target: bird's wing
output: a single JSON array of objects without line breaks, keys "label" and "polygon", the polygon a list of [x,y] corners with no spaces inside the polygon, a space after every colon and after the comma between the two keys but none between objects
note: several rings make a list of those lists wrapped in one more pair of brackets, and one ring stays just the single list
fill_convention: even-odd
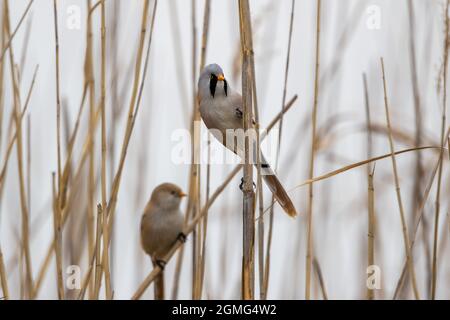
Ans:
[{"label": "bird's wing", "polygon": [[[242,124],[242,128],[243,126],[243,107],[242,96],[239,94],[235,92],[233,92],[230,96],[230,103],[234,111],[236,119],[238,119]],[[252,122],[254,126],[256,123],[254,118],[252,118]]]},{"label": "bird's wing", "polygon": [[239,122],[240,123],[239,127],[243,127],[243,113],[242,96],[236,92],[232,92],[228,97],[229,101],[229,105],[232,110],[231,110],[234,115],[235,120]]}]

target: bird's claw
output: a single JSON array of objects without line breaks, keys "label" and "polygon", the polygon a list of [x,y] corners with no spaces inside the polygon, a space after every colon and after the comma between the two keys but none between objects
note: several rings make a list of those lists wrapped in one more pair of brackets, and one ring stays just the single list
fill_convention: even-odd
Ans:
[{"label": "bird's claw", "polygon": [[181,242],[181,243],[185,243],[187,239],[186,233],[185,235],[183,232],[180,232],[177,237],[177,240]]},{"label": "bird's claw", "polygon": [[157,260],[156,261],[156,265],[162,270],[164,270],[167,263],[166,262],[166,261],[159,259]]},{"label": "bird's claw", "polygon": [[[244,179],[242,176],[241,180],[241,184],[240,182],[239,188],[242,192],[243,191]],[[254,181],[253,184],[254,189],[256,189],[256,185]]]}]

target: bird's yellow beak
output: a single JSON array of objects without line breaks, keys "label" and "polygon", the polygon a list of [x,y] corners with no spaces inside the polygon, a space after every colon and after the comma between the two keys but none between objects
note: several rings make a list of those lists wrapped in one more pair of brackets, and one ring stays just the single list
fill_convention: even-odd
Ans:
[{"label": "bird's yellow beak", "polygon": [[224,81],[225,79],[224,75],[222,74],[221,74],[217,77],[218,81]]},{"label": "bird's yellow beak", "polygon": [[180,196],[181,198],[186,196],[189,195],[181,191],[179,194],[179,198]]}]

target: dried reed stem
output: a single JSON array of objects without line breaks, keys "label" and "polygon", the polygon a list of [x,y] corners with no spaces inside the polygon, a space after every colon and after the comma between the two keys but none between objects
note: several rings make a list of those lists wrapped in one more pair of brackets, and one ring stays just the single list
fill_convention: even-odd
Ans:
[{"label": "dried reed stem", "polygon": [[95,282],[94,291],[94,298],[98,300],[101,283],[102,271],[103,265],[101,262],[101,230],[104,225],[103,221],[106,217],[103,216],[103,210],[101,204],[98,204],[97,207],[96,239],[95,246],[95,259],[96,263],[95,266],[95,277],[94,284]]},{"label": "dried reed stem", "polygon": [[394,147],[392,136],[388,102],[386,81],[385,74],[384,62],[383,58],[380,59],[382,71],[383,86],[385,109],[387,126],[389,135],[388,134],[392,161],[393,170],[395,182],[397,199],[400,215],[402,226],[404,244],[406,257],[408,262],[408,268],[410,275],[415,298],[420,300],[419,293],[417,287],[415,274],[413,262],[410,247],[409,236],[407,224],[405,218],[402,199],[401,195],[399,179],[397,170],[397,166]]},{"label": "dried reed stem", "polygon": [[[415,130],[415,147],[422,145],[423,128],[422,119],[421,101],[417,68],[415,38],[417,34],[415,26],[416,26],[413,1],[412,0],[408,0],[407,5],[409,19],[409,48],[411,71],[411,81],[414,104]],[[417,208],[420,202],[420,197],[422,193],[423,168],[422,163],[421,153],[417,153],[415,161],[415,169],[413,187],[413,195],[412,202],[413,212],[417,212]]]},{"label": "dried reed stem", "polygon": [[[201,120],[200,115],[196,92],[196,86],[192,85],[192,106],[191,139],[192,150],[189,186],[189,193],[187,217],[185,218],[191,218],[198,214],[200,207],[200,189],[201,173],[200,160],[200,134],[199,130],[196,130],[196,124],[199,124]],[[197,80],[196,71],[197,73],[197,40],[196,17],[196,0],[191,0],[191,31],[192,35],[191,50],[191,67],[192,83],[195,84]],[[194,230],[193,236],[192,255],[192,298],[195,299],[198,283],[198,275],[199,270],[198,266],[199,258],[199,246],[201,239],[199,238],[200,230]]]},{"label": "dried reed stem", "polygon": [[[132,132],[134,121],[137,115],[135,112],[135,105],[137,97],[142,61],[145,38],[147,30],[147,21],[149,4],[149,0],[145,0],[142,12],[141,31],[135,66],[135,71],[132,92],[128,112],[128,117],[120,156],[119,165],[113,180],[110,197],[104,219],[108,219],[108,229],[104,231],[108,233],[111,229],[115,211],[120,184],[128,147]],[[104,244],[107,246],[110,244]],[[155,5],[156,7],[156,0]]]},{"label": "dried reed stem", "polygon": [[[4,185],[4,180],[6,175],[6,171],[9,159],[15,142],[17,138],[17,128],[14,134],[10,140],[7,147],[6,152],[5,158],[0,174],[0,193],[3,189]],[[26,113],[34,86],[37,74],[39,68],[40,67],[36,66],[33,76],[33,79],[29,88],[26,101],[23,109],[21,113],[21,120],[22,122],[23,118]]]},{"label": "dried reed stem", "polygon": [[[312,114],[311,151],[309,169],[309,178],[312,179],[314,175],[314,166],[316,146],[317,108],[318,110],[319,83],[319,70],[320,48],[320,33],[321,11],[321,0],[317,0],[316,25],[316,35],[315,70],[314,93],[314,100]],[[313,253],[313,224],[312,220],[313,212],[313,186],[311,183],[308,187],[309,191],[309,199],[307,213],[307,245],[305,283],[305,299],[309,301],[311,290],[311,273]]]},{"label": "dried reed stem", "polygon": [[[111,234],[118,194],[120,186],[121,178],[126,158],[128,148],[137,115],[139,110],[142,92],[148,63],[149,55],[154,27],[154,22],[156,14],[157,1],[154,1],[153,12],[149,37],[148,47],[145,65],[141,81],[139,81],[141,72],[143,52],[145,40],[145,36],[147,31],[147,25],[149,1],[145,0],[142,15],[140,40],[139,43],[139,47],[136,59],[135,70],[132,93],[128,113],[128,117],[120,156],[119,165],[112,184],[111,193],[107,207],[103,219],[107,219],[106,228],[103,232],[106,233]],[[108,235],[107,238],[107,243],[104,243],[104,248],[108,249],[111,239]]]},{"label": "dried reed stem", "polygon": [[[58,24],[58,20],[57,22],[58,17],[57,0],[53,0],[54,24],[55,46],[56,83],[56,111],[57,133],[57,155],[58,177],[58,194],[60,193],[61,187],[61,121],[60,116],[61,112],[60,91],[60,74],[59,69],[60,71],[59,60],[59,43]],[[60,207],[59,198],[60,198],[58,195],[58,211]]]},{"label": "dried reed stem", "polygon": [[[424,212],[424,208],[429,196],[436,175],[442,159],[439,157],[426,188],[420,204],[418,207],[416,214],[418,216],[413,233],[411,240],[410,249],[412,253],[414,246],[417,232],[423,217]],[[401,275],[397,283],[393,298],[394,301],[398,296],[403,286],[408,266],[407,261],[405,261]]]},{"label": "dried reed stem", "polygon": [[[90,142],[88,147],[89,155],[89,168],[87,192],[88,203],[87,206],[87,225],[88,247],[88,257],[94,254],[94,209],[95,201],[94,203],[95,191],[94,187],[95,167],[95,156],[94,152],[95,138],[96,137],[95,132],[96,126],[94,121],[95,115],[95,77],[93,67],[93,43],[92,20],[92,15],[91,0],[87,0],[87,9],[89,13],[87,17],[86,25],[86,53],[85,51],[84,81],[88,83],[89,93],[89,138]],[[90,298],[93,298],[95,282],[91,282],[89,286],[90,290]]]},{"label": "dried reed stem", "polygon": [[[201,222],[202,227],[200,248],[199,259],[199,264],[198,262],[199,269],[198,274],[199,278],[196,290],[195,299],[201,299],[203,289],[206,254],[206,240],[208,220],[208,210]],[[211,0],[205,0],[204,7],[203,24],[202,39],[200,60],[199,71],[201,72],[205,65],[206,59],[206,53],[208,41]],[[206,202],[208,201],[210,194],[210,182],[211,168],[210,164],[211,156],[211,150],[210,146],[211,140],[211,135],[208,131],[208,141],[207,145],[208,159],[206,174]]]},{"label": "dried reed stem", "polygon": [[313,265],[314,269],[316,272],[317,278],[318,278],[322,294],[324,300],[328,300],[328,296],[322,272],[319,264],[316,258],[314,257],[313,261]]},{"label": "dried reed stem", "polygon": [[[367,164],[390,157],[392,157],[392,153],[387,153],[389,154],[385,154],[361,161],[350,164],[322,175],[316,177],[312,179],[309,179],[296,186],[288,191],[290,192],[300,187],[304,186],[320,181],[327,179],[339,174],[361,166],[367,165]],[[394,152],[394,155],[398,155],[415,151],[419,151],[429,149],[436,149],[440,150],[441,148],[438,146],[424,146],[420,147],[409,148]]]},{"label": "dried reed stem", "polygon": [[[9,52],[11,78],[13,85],[14,109],[14,117],[16,128],[17,138],[17,143],[16,148],[17,152],[18,172],[19,179],[20,201],[22,217],[22,246],[25,257],[27,293],[29,298],[31,296],[31,292],[33,287],[32,270],[29,237],[29,217],[27,205],[27,197],[25,189],[25,185],[23,167],[22,129],[22,119],[20,95],[20,91],[14,68],[14,55],[12,46],[11,45]],[[5,23],[7,35],[11,38],[10,31],[10,18],[8,1],[5,1]]]},{"label": "dried reed stem", "polygon": [[[5,72],[5,62],[4,55],[0,60],[0,150],[2,150],[2,144],[3,138],[2,140],[3,126],[3,118],[5,106],[4,88]],[[5,39],[7,35],[6,36],[5,20],[7,19],[4,19],[5,14],[5,10],[3,10],[2,15],[3,22],[1,24],[1,30],[0,35],[1,39],[2,51],[5,47]]]},{"label": "dried reed stem", "polygon": [[[253,169],[251,161],[250,148],[251,141],[247,138],[245,141],[245,151],[243,177],[243,249],[242,272],[242,299],[246,300],[250,300],[254,299],[254,256],[255,234],[255,197],[253,189]],[[254,57],[252,35],[251,20],[249,4],[248,0],[239,0],[239,15],[240,29],[241,49],[243,58],[242,65],[242,96],[244,133],[253,127],[252,124],[253,113],[252,106],[253,89],[252,82],[254,78],[252,74]]]},{"label": "dried reed stem", "polygon": [[[105,1],[101,0],[101,103],[101,158],[101,184],[102,208],[107,208],[106,179],[106,162],[107,158],[106,125],[106,113],[105,109],[106,87],[106,16]],[[109,232],[106,225],[108,219],[103,219],[103,230],[107,230],[103,234],[103,253],[102,257],[103,269],[105,273],[105,289],[106,299],[112,299],[111,278],[110,271],[109,246],[108,248],[109,240]]]},{"label": "dried reed stem", "polygon": [[4,46],[2,48],[2,52],[0,56],[0,60],[3,60],[4,55],[9,47],[11,46],[12,41],[23,22],[26,16],[29,11],[34,0],[30,0],[27,6],[18,23],[12,34],[9,34],[8,40]]},{"label": "dried reed stem", "polygon": [[62,269],[62,241],[61,224],[60,213],[57,207],[59,205],[58,200],[57,190],[56,183],[55,174],[53,171],[52,176],[52,180],[53,202],[53,220],[54,234],[55,248],[54,246],[56,260],[55,258],[57,274],[57,282],[58,300],[64,300],[64,287]]},{"label": "dried reed stem", "polygon": [[[263,272],[263,280],[260,279],[261,293],[261,299],[267,299],[267,294],[269,281],[270,271],[270,255],[272,240],[273,230],[274,214],[273,205],[270,211],[269,229],[264,269],[260,268],[260,273]],[[283,109],[286,102],[287,86],[289,70],[290,60],[291,44],[292,40],[295,5],[295,0],[291,0],[291,8],[289,30],[288,43],[287,48],[284,81],[282,100],[281,109]],[[279,124],[277,152],[275,166],[275,171],[279,170],[278,169],[279,163],[279,156],[281,147],[281,143],[283,123],[283,117],[282,117]],[[259,231],[260,237],[263,237],[264,233]],[[262,217],[257,221],[263,221]],[[272,195],[272,202],[274,202],[274,198]],[[262,259],[262,255],[260,252],[260,259]],[[261,239],[259,243],[261,244]],[[263,228],[263,225],[260,227]]]},{"label": "dried reed stem", "polygon": [[[92,143],[92,135],[88,132],[86,139],[84,143],[81,157],[80,161],[74,175],[73,182],[74,186],[79,186],[82,176],[84,165],[88,158],[89,154],[89,150]],[[53,240],[47,250],[44,260],[38,273],[36,284],[34,289],[33,294],[36,295],[41,287],[42,281],[48,269],[51,258],[51,255],[54,249],[55,244],[54,240]],[[76,200],[77,194],[76,192],[71,192],[68,199],[67,204],[62,210],[61,217],[62,215],[62,227],[64,228],[65,224],[68,219],[69,215],[73,210],[69,210],[71,207],[72,203]],[[94,128],[97,123],[100,116],[100,110],[98,109],[94,114]]]},{"label": "dried reed stem", "polygon": [[84,109],[85,100],[87,93],[88,85],[89,84],[85,83],[81,101],[80,103],[74,128],[70,136],[67,151],[67,157],[64,165],[61,184],[62,184],[61,204],[61,208],[65,208],[66,203],[66,199],[68,188],[69,176],[70,178],[72,168],[71,166],[73,154],[73,150],[75,143],[79,127],[81,116]]},{"label": "dried reed stem", "polygon": [[[368,240],[368,244],[367,251],[368,255],[367,260],[368,263],[367,266],[371,266],[375,264],[375,255],[374,251],[375,239],[375,212],[374,205],[375,207],[374,194],[374,176],[375,166],[371,167],[369,164],[367,168],[368,198],[368,234],[367,232]],[[371,125],[370,106],[366,74],[363,74],[363,82],[365,103],[365,107],[367,130],[367,157],[369,160],[372,156],[372,134]],[[372,301],[375,297],[373,289],[367,288],[367,299]]]},{"label": "dried reed stem", "polygon": [[9,299],[9,292],[8,287],[7,278],[4,261],[3,257],[3,253],[1,247],[0,248],[0,283],[2,288],[3,296],[4,299],[7,300]]},{"label": "dried reed stem", "polygon": [[431,291],[431,299],[435,300],[436,296],[437,268],[437,259],[439,223],[440,207],[440,200],[443,166],[443,158],[445,142],[446,116],[447,102],[447,72],[448,56],[449,34],[449,27],[450,27],[448,15],[449,5],[450,1],[446,0],[445,12],[445,37],[443,51],[444,51],[443,72],[443,90],[442,113],[441,138],[441,145],[440,156],[441,160],[439,166],[437,188],[435,203],[435,217],[434,226],[433,249],[432,268]]}]

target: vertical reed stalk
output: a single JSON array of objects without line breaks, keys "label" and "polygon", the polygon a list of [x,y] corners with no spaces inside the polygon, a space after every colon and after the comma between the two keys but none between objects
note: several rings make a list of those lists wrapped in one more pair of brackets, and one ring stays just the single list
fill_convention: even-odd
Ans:
[{"label": "vertical reed stalk", "polygon": [[389,108],[387,94],[387,89],[385,73],[384,62],[383,58],[381,58],[382,77],[383,83],[384,100],[386,117],[390,149],[395,182],[396,190],[397,201],[398,203],[402,227],[405,252],[408,264],[408,267],[412,283],[413,290],[415,299],[420,299],[419,294],[417,287],[415,274],[413,262],[411,253],[408,229],[404,213],[403,204],[401,195],[399,179],[397,170],[397,166],[395,152],[392,136],[391,121],[390,123]]},{"label": "vertical reed stalk", "polygon": [[[4,54],[5,54],[7,49],[11,46],[13,40],[17,32],[22,24],[34,1],[35,0],[30,0],[16,27],[12,33],[9,32],[11,31],[8,31],[8,40],[4,46],[3,44],[2,51],[2,52],[0,56],[0,60],[3,60]],[[6,9],[6,4],[5,6],[5,12],[10,10],[8,9],[10,8]],[[10,30],[10,26],[8,26],[8,30],[9,30]]]},{"label": "vertical reed stalk", "polygon": [[60,90],[60,76],[59,69],[60,71],[59,62],[59,43],[58,24],[58,20],[57,22],[58,17],[57,0],[53,0],[54,22],[55,46],[55,54],[56,76],[56,107],[57,135],[56,133],[57,141],[57,155],[58,177],[58,195],[61,189],[61,129],[61,113]]},{"label": "vertical reed stalk", "polygon": [[[421,102],[417,69],[416,48],[414,39],[417,34],[416,29],[413,0],[408,0],[407,4],[409,19],[409,48],[411,71],[411,78],[414,103],[415,131],[415,147],[419,147],[422,143],[423,130],[422,117]],[[413,186],[413,196],[412,200],[413,208],[413,212],[417,212],[417,208],[420,202],[420,198],[422,193],[421,187],[423,178],[423,170],[421,153],[417,152],[415,155],[415,172]]]},{"label": "vertical reed stalk", "polygon": [[[254,212],[255,197],[253,189],[253,169],[251,161],[250,146],[251,142],[249,138],[245,138],[245,147],[243,187],[243,250],[242,273],[242,298],[246,300],[250,300],[254,299],[254,254],[255,232],[255,210]],[[248,132],[252,127],[252,90],[252,72],[253,50],[251,20],[249,4],[248,0],[239,0],[239,15],[240,29],[241,49],[243,58],[242,65],[242,96],[244,120],[244,132]]]},{"label": "vertical reed stalk", "polygon": [[[5,60],[3,55],[0,60],[0,152],[2,149],[2,144],[3,122],[3,118],[5,106],[4,95],[4,86]],[[5,11],[4,9],[1,16],[2,18],[2,23],[0,23],[1,29],[0,35],[1,39],[1,43],[2,51],[4,50],[5,46],[6,31],[5,24]]]},{"label": "vertical reed stalk", "polygon": [[[424,195],[418,208],[418,212],[415,214],[418,218],[415,225],[411,239],[410,250],[412,252],[415,242],[417,232],[421,222],[423,218],[423,214],[424,208],[428,198],[434,181],[439,167],[442,159],[439,158],[433,170],[429,181],[425,189]],[[397,283],[393,298],[393,300],[397,299],[401,289],[402,289],[408,266],[407,261],[405,261],[401,275]]]},{"label": "vertical reed stalk", "polygon": [[[191,49],[192,63],[191,67],[192,77],[192,103],[193,109],[191,127],[191,138],[192,150],[189,186],[188,213],[188,217],[192,218],[192,217],[196,216],[200,208],[200,189],[201,171],[199,159],[200,159],[200,131],[195,129],[200,122],[200,115],[196,92],[196,86],[194,85],[197,81],[196,77],[197,67],[197,40],[196,17],[196,0],[191,0],[191,24],[192,40]],[[192,298],[194,298],[196,294],[198,278],[199,246],[200,241],[199,236],[199,230],[194,230],[192,238],[193,239],[192,250]]]},{"label": "vertical reed stalk", "polygon": [[[101,140],[101,155],[102,159],[101,168],[101,184],[102,204],[102,208],[107,208],[106,179],[106,162],[107,158],[106,131],[106,113],[105,108],[106,86],[106,16],[105,1],[101,0]],[[105,293],[107,299],[112,299],[111,281],[109,255],[109,231],[106,227],[107,219],[103,219],[103,224],[103,244],[104,242],[102,259],[103,265],[103,269],[105,272]]]},{"label": "vertical reed stalk", "polygon": [[[145,0],[142,12],[141,29],[139,44],[139,46],[135,63],[135,69],[133,85],[129,107],[128,111],[128,115],[125,132],[122,145],[118,168],[113,180],[108,205],[103,219],[108,219],[107,230],[103,232],[110,232],[111,230],[115,212],[122,174],[126,158],[128,148],[137,115],[139,104],[135,105],[138,98],[138,91],[142,66],[142,61],[145,38],[147,30],[147,24],[149,4],[149,0]],[[150,33],[149,47],[151,44],[151,38],[153,31],[153,24],[156,11],[157,0],[154,3],[154,11],[152,21],[152,25]],[[145,78],[143,77],[141,81],[141,88]],[[107,242],[106,246],[110,246]]]},{"label": "vertical reed stalk", "polygon": [[[316,25],[316,43],[315,62],[316,60],[315,69],[314,94],[314,100],[312,114],[311,151],[309,169],[309,178],[312,179],[314,175],[314,165],[316,149],[316,138],[317,116],[319,89],[319,76],[320,42],[321,5],[321,0],[317,0]],[[308,185],[309,197],[307,216],[308,221],[307,224],[307,245],[305,283],[305,299],[309,301],[311,292],[311,274],[313,251],[313,184]]]},{"label": "vertical reed stalk", "polygon": [[[205,264],[206,258],[206,241],[208,221],[208,210],[201,222],[202,227],[201,238],[202,239],[201,246],[201,251],[199,255],[199,278],[197,290],[195,299],[201,299],[202,295],[204,279]],[[210,18],[210,12],[211,0],[205,0],[204,7],[203,24],[202,39],[199,72],[201,72],[205,65],[206,59],[206,55],[208,39]],[[206,173],[206,203],[209,199],[210,193],[210,182],[211,168],[210,164],[211,158],[211,150],[210,146],[211,140],[211,135],[208,131],[207,153],[208,151],[208,161],[206,165],[207,168]]]},{"label": "vertical reed stalk", "polygon": [[[84,72],[85,82],[88,83],[89,95],[89,128],[90,142],[88,147],[89,153],[89,168],[87,192],[88,203],[87,206],[87,225],[88,247],[88,258],[94,254],[94,205],[95,190],[94,186],[95,172],[95,156],[94,152],[95,140],[95,124],[94,120],[95,116],[95,79],[93,67],[93,44],[92,19],[92,15],[88,13],[86,24],[87,24],[86,33],[86,47]],[[94,287],[94,282],[90,281],[89,288],[90,298],[93,299]],[[87,0],[87,11],[91,13],[91,0]]]},{"label": "vertical reed stalk", "polygon": [[[29,217],[27,205],[27,198],[25,188],[23,165],[22,129],[21,103],[20,100],[20,91],[18,86],[18,82],[16,78],[16,73],[14,69],[14,57],[13,48],[11,44],[9,52],[11,78],[13,86],[14,113],[14,117],[16,128],[17,138],[17,144],[16,148],[17,152],[18,169],[20,196],[20,201],[22,216],[22,246],[25,257],[27,293],[27,296],[30,297],[33,286],[31,258],[29,239]],[[5,19],[6,33],[11,40],[10,29],[10,18],[8,1],[5,1]]]},{"label": "vertical reed stalk", "polygon": [[1,247],[0,245],[0,283],[2,288],[3,294],[3,298],[6,300],[10,299],[9,298],[9,291],[8,287],[7,278],[4,261],[3,254]]},{"label": "vertical reed stalk", "polygon": [[[374,177],[375,165],[367,165],[368,198],[368,246],[367,251],[368,255],[367,260],[368,263],[367,266],[371,266],[375,264],[375,256],[374,252],[375,238],[375,208],[374,181]],[[366,74],[363,74],[363,78],[364,96],[367,132],[367,159],[372,158],[372,131],[371,127],[370,104],[369,98],[367,81]],[[372,301],[375,297],[373,289],[367,288],[367,299]]]},{"label": "vertical reed stalk", "polygon": [[97,210],[96,236],[95,247],[95,260],[96,262],[95,267],[94,294],[94,298],[98,300],[101,283],[102,272],[102,268],[103,264],[101,262],[101,236],[102,228],[104,225],[103,221],[106,217],[103,216],[103,210],[102,206],[98,203]]},{"label": "vertical reed stalk", "polygon": [[53,171],[52,175],[53,197],[53,218],[54,236],[55,246],[54,248],[55,252],[55,256],[57,275],[57,282],[58,300],[64,300],[64,287],[62,269],[62,245],[61,224],[58,206],[59,205],[58,200],[57,190],[56,183],[55,174]]},{"label": "vertical reed stalk", "polygon": [[448,57],[449,35],[449,16],[448,18],[450,0],[447,0],[444,13],[445,15],[445,35],[443,51],[444,52],[443,71],[442,113],[441,138],[440,162],[439,163],[438,176],[437,189],[435,203],[435,217],[434,226],[433,249],[432,263],[431,298],[433,301],[436,297],[437,267],[438,236],[439,228],[440,205],[441,189],[442,177],[444,161],[443,160],[445,141],[446,120],[447,98],[447,71]]},{"label": "vertical reed stalk", "polygon": [[[274,206],[271,206],[270,211],[269,229],[265,261],[265,265],[263,269],[260,268],[260,272],[263,271],[261,299],[267,299],[267,295],[270,272],[270,255],[272,240],[273,231],[274,213]],[[288,42],[286,59],[284,79],[284,83],[282,99],[281,110],[282,112],[286,102],[287,86],[289,70],[290,58],[291,46],[293,30],[293,26],[295,7],[295,0],[291,0],[291,8],[289,30]],[[283,123],[283,117],[281,117],[280,120],[278,135],[278,140],[277,153],[275,165],[275,171],[278,171],[280,148],[281,150],[281,143]],[[275,202],[273,195],[271,203]],[[259,220],[263,220],[261,216]],[[260,253],[260,260],[262,255],[261,253]],[[262,231],[262,236],[264,233]]]},{"label": "vertical reed stalk", "polygon": [[57,141],[57,190],[55,202],[55,215],[54,219],[55,229],[55,251],[58,275],[58,296],[60,300],[64,299],[64,291],[62,277],[62,252],[61,241],[62,237],[61,232],[61,226],[60,222],[61,218],[61,199],[62,201],[61,193],[62,189],[61,182],[62,173],[61,168],[61,112],[60,89],[60,70],[59,47],[58,17],[57,0],[53,0],[54,25],[55,47],[55,61],[56,69],[55,67],[56,87],[56,125],[57,131],[56,135]]}]

